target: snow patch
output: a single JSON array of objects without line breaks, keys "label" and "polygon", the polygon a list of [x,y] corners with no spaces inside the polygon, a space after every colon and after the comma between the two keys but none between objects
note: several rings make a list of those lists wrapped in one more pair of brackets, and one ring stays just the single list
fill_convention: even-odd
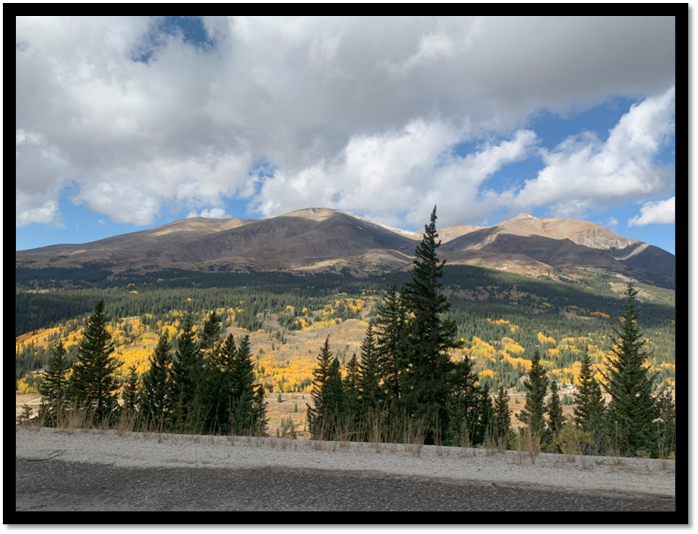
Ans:
[{"label": "snow patch", "polygon": [[389,226],[374,222],[370,220],[352,213],[344,211],[338,210],[339,212],[344,214],[358,219],[366,223],[378,228],[386,229],[390,231],[407,237],[411,239],[421,239],[421,233],[394,228]]}]

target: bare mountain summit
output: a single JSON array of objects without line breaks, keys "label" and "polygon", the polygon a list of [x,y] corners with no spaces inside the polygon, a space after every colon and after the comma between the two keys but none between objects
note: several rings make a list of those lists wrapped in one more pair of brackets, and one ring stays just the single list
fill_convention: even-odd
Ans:
[{"label": "bare mountain summit", "polygon": [[[16,252],[16,266],[33,268],[99,266],[113,270],[178,268],[209,271],[226,270],[288,270],[306,272],[345,268],[358,275],[368,272],[381,272],[411,268],[415,246],[421,238],[421,233],[391,228],[347,212],[324,208],[308,208],[272,218],[259,220],[194,218],[181,220],[156,228],[122,235],[80,245],[57,245]],[[596,224],[576,219],[542,219],[523,214],[490,227],[460,226],[439,229],[442,244],[438,254],[450,264],[468,264],[534,276],[547,275],[586,276],[594,272],[605,272],[631,276],[652,284],[673,288],[675,283],[675,257],[666,251],[632,239],[627,239]]]}]

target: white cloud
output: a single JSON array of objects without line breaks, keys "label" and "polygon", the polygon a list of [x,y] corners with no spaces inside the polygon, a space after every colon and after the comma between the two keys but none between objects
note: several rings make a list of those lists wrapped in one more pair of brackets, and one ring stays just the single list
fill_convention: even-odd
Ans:
[{"label": "white cloud", "polygon": [[[204,26],[215,45],[211,52],[183,40],[181,36],[159,33],[158,19],[139,17],[18,17],[16,23],[17,225],[59,222],[58,200],[70,183],[73,200],[117,222],[150,224],[163,209],[197,211],[222,207],[224,197],[248,198],[263,213],[323,204],[380,215],[387,222],[417,219],[404,208],[438,199],[453,221],[467,214],[487,215],[483,202],[493,192],[477,193],[493,169],[530,154],[532,139],[520,129],[531,113],[544,107],[563,113],[602,102],[610,95],[644,96],[664,90],[674,82],[674,18],[660,17],[478,18],[469,17],[349,18],[204,18]],[[579,159],[591,170],[616,162],[619,185],[634,192],[641,183],[649,195],[669,178],[645,165],[660,139],[651,128],[663,126],[655,121],[649,129],[629,124],[619,142],[590,143],[605,159],[571,145],[545,155],[558,196],[541,191],[540,198],[552,198],[560,212],[588,198],[584,195],[563,195],[557,183]],[[450,156],[450,148],[464,140],[496,139],[470,159]],[[272,178],[256,176],[254,169],[260,160],[276,170]],[[632,160],[624,161],[614,147],[635,146]],[[151,53],[147,63],[132,60]],[[496,198],[504,206],[511,193]]]},{"label": "white cloud", "polygon": [[186,218],[202,217],[203,218],[213,218],[217,219],[229,217],[222,208],[211,208],[209,209],[203,209],[198,215],[196,211],[190,211]]},{"label": "white cloud", "polygon": [[672,170],[655,163],[654,159],[659,150],[674,133],[674,86],[663,94],[648,98],[632,106],[611,131],[607,140],[603,143],[593,132],[584,132],[577,136],[569,138],[551,151],[541,149],[540,153],[545,166],[534,179],[528,180],[520,190],[507,192],[502,198],[508,205],[524,211],[536,206],[549,206],[555,216],[569,216],[583,214],[592,207],[599,208],[619,205],[670,189],[673,185],[674,176]]},{"label": "white cloud", "polygon": [[477,152],[461,157],[452,153],[455,146],[468,136],[464,130],[458,130],[441,121],[415,121],[401,130],[379,135],[352,137],[343,153],[333,161],[314,165],[293,173],[277,172],[274,177],[265,181],[255,199],[257,211],[267,217],[282,214],[298,207],[321,206],[358,212],[376,221],[394,226],[415,225],[419,227],[434,205],[438,204],[440,223],[447,225],[458,224],[473,217],[482,218],[492,209],[483,203],[472,202],[478,196],[478,188],[493,174],[505,165],[527,157],[538,140],[532,131],[518,130],[511,139],[485,145]]},{"label": "white cloud", "polygon": [[607,225],[609,228],[613,228],[617,226],[618,224],[618,220],[614,217],[610,217],[607,223]]},{"label": "white cloud", "polygon": [[641,209],[641,215],[629,219],[628,223],[628,227],[635,226],[643,226],[649,224],[673,224],[675,221],[675,196],[665,200],[654,202],[646,202]]}]

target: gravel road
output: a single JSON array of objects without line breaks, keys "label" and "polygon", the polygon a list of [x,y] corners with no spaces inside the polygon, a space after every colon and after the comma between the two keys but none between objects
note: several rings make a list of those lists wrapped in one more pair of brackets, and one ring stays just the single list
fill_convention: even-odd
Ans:
[{"label": "gravel road", "polygon": [[387,510],[590,511],[675,511],[674,461],[623,459],[619,465],[607,458],[539,454],[532,465],[531,460],[512,451],[489,455],[483,450],[425,446],[416,451],[402,446],[281,440],[273,438],[260,439],[131,434],[120,436],[113,432],[58,433],[52,429],[31,430],[19,427],[16,433],[16,511],[67,510],[338,510],[352,511]]}]

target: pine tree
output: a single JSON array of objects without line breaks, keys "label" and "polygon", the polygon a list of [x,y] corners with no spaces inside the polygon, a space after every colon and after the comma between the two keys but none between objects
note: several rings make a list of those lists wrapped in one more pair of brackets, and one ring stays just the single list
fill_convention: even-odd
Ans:
[{"label": "pine tree", "polygon": [[670,390],[665,390],[656,397],[656,402],[659,420],[656,422],[658,446],[658,453],[660,457],[668,457],[675,453],[676,442],[675,405]]},{"label": "pine tree", "polygon": [[68,381],[67,376],[68,368],[65,349],[61,340],[52,348],[52,355],[39,387],[39,392],[42,397],[39,415],[42,419],[43,424],[49,426],[56,426],[60,425],[65,412],[66,404],[66,390]]},{"label": "pine tree", "polygon": [[249,335],[245,335],[242,340],[231,362],[230,385],[232,393],[231,406],[231,425],[236,435],[250,434],[255,435],[263,435],[266,428],[266,413],[263,390],[259,387],[255,387],[255,378],[249,339]]},{"label": "pine tree", "polygon": [[219,341],[220,325],[214,311],[204,323],[201,341],[199,345],[203,368],[203,374],[199,389],[199,405],[203,407],[206,414],[203,425],[204,431],[208,433],[229,433],[230,403],[229,379],[226,369],[226,361],[234,357],[235,347],[231,335],[229,338],[233,345],[231,354],[223,354],[227,340],[221,343]]},{"label": "pine tree", "polygon": [[509,437],[511,430],[511,421],[509,408],[508,404],[509,398],[507,393],[503,386],[500,386],[496,397],[494,401],[493,413],[490,436],[495,444],[500,448],[506,449],[508,446]]},{"label": "pine tree", "polygon": [[479,388],[479,393],[478,397],[479,403],[479,416],[475,427],[475,431],[473,437],[473,443],[477,445],[483,444],[486,440],[487,432],[492,422],[494,413],[494,407],[490,393],[490,389],[488,385],[484,385]]},{"label": "pine tree", "polygon": [[266,406],[264,388],[262,384],[260,384],[255,391],[255,394],[252,407],[252,419],[254,423],[253,431],[255,436],[266,436],[267,434],[268,419],[266,413]]},{"label": "pine tree", "polygon": [[121,409],[123,413],[132,415],[137,413],[139,409],[140,390],[139,379],[138,375],[136,373],[136,367],[134,365],[128,369],[129,373],[126,378],[122,393],[122,399],[123,403]]},{"label": "pine tree", "polygon": [[361,409],[362,419],[367,423],[375,418],[383,408],[384,400],[384,393],[382,389],[381,378],[381,372],[379,354],[376,346],[372,323],[369,323],[364,339],[361,346],[361,360],[359,366],[359,374],[358,387],[361,404]]},{"label": "pine tree", "polygon": [[637,294],[633,282],[629,282],[625,293],[626,301],[622,329],[616,331],[612,339],[614,343],[613,357],[608,358],[605,387],[611,397],[605,416],[606,432],[609,439],[623,456],[633,456],[640,450],[656,455],[656,437],[654,423],[658,413],[652,393],[655,376],[644,365],[649,357],[642,349],[645,343],[637,322],[638,314],[635,309],[635,302]]},{"label": "pine tree", "polygon": [[198,433],[202,430],[201,426],[207,414],[203,413],[205,408],[198,402],[203,372],[203,367],[199,347],[193,329],[193,322],[191,316],[187,315],[178,338],[176,356],[172,365],[172,407],[174,414],[174,419],[176,430],[181,432],[192,431]]},{"label": "pine tree", "polygon": [[208,407],[205,425],[207,432],[225,434],[230,433],[232,428],[231,424],[232,410],[234,402],[233,381],[234,368],[236,364],[237,347],[233,336],[229,335],[215,350],[210,352],[205,370],[205,378],[202,389],[202,403]]},{"label": "pine tree", "polygon": [[114,345],[107,327],[106,315],[104,311],[104,301],[99,301],[90,317],[84,330],[83,339],[79,345],[76,363],[73,368],[69,388],[71,398],[80,407],[94,410],[94,422],[99,423],[106,421],[111,415],[118,405],[115,393],[119,386],[115,373],[120,365],[112,356],[114,349]]},{"label": "pine tree", "polygon": [[573,420],[577,428],[589,433],[592,438],[592,442],[598,445],[605,408],[600,384],[594,377],[591,361],[588,351],[585,351],[582,358],[582,364],[579,379],[579,386],[577,392],[573,395],[575,404]]},{"label": "pine tree", "polygon": [[359,427],[361,422],[361,410],[359,386],[360,374],[360,365],[355,352],[346,367],[346,376],[343,381],[345,406],[347,417],[347,422],[350,427],[350,432],[355,433]]},{"label": "pine tree", "polygon": [[375,334],[375,345],[383,382],[384,396],[389,407],[396,408],[400,395],[400,390],[404,365],[406,313],[401,298],[397,293],[394,283],[383,297],[377,308],[377,312],[374,324]]},{"label": "pine tree", "polygon": [[313,401],[313,407],[308,406],[307,422],[312,439],[334,439],[337,435],[341,419],[343,415],[341,390],[342,390],[338,359],[333,357],[329,347],[329,337],[327,337],[318,357],[318,364],[314,371],[313,387],[311,394]]},{"label": "pine tree", "polygon": [[[548,415],[547,434],[547,440],[548,446],[555,448],[558,447],[552,445],[556,437],[562,428],[564,422],[562,406],[558,393],[557,381],[553,380],[552,379],[550,387],[550,395],[546,407],[546,411]],[[559,452],[557,449],[553,452]]]},{"label": "pine tree", "polygon": [[142,379],[141,402],[143,416],[146,427],[152,424],[156,425],[159,429],[164,430],[168,427],[171,413],[172,389],[171,373],[170,368],[172,364],[171,346],[168,334],[166,330],[160,337],[157,345],[149,360],[150,364],[149,370],[144,373]]},{"label": "pine tree", "polygon": [[450,383],[452,388],[448,398],[449,414],[449,431],[445,442],[455,446],[475,445],[478,438],[478,427],[483,407],[480,389],[478,385],[478,378],[471,359],[468,357],[454,364]]},{"label": "pine tree", "polygon": [[200,341],[200,350],[205,353],[213,351],[216,343],[220,336],[221,328],[220,320],[214,309],[209,315],[204,322],[203,329]]},{"label": "pine tree", "polygon": [[[407,413],[415,422],[427,424],[425,443],[442,442],[449,424],[448,415],[448,399],[451,388],[450,379],[453,368],[447,349],[460,348],[463,344],[458,340],[455,322],[441,318],[451,307],[445,296],[440,293],[445,261],[439,262],[436,251],[440,243],[436,229],[436,207],[433,208],[430,225],[425,225],[425,231],[421,243],[416,247],[412,281],[404,284],[402,293],[406,308],[413,316],[407,320],[405,361],[406,365],[403,370],[402,400]],[[437,426],[439,435],[435,435]]]},{"label": "pine tree", "polygon": [[547,390],[547,385],[548,381],[547,374],[540,362],[540,356],[537,349],[533,356],[531,368],[528,374],[528,378],[524,382],[524,387],[526,391],[526,401],[524,407],[518,415],[518,419],[526,424],[532,435],[542,438],[545,427],[545,419],[544,421],[545,407],[544,403]]}]

